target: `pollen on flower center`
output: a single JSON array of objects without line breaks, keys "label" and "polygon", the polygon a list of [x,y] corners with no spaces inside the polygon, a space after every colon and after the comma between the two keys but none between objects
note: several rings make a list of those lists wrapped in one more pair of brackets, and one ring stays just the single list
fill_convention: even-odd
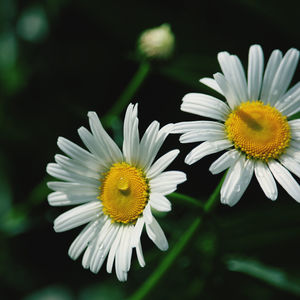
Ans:
[{"label": "pollen on flower center", "polygon": [[99,198],[102,202],[103,206],[103,212],[111,218],[112,222],[130,223],[135,221],[143,211],[147,203],[149,196],[149,187],[147,179],[141,169],[139,169],[124,162],[120,163],[117,163],[112,166],[109,171],[103,174],[102,183],[100,187],[101,192]]},{"label": "pollen on flower center", "polygon": [[289,125],[285,116],[284,116],[275,108],[264,104],[260,101],[255,101],[251,102],[243,102],[240,106],[230,113],[225,123],[225,128],[228,138],[234,145],[236,149],[246,154],[247,158],[254,158],[267,161],[267,160],[276,158],[280,156],[288,146],[291,137]]}]

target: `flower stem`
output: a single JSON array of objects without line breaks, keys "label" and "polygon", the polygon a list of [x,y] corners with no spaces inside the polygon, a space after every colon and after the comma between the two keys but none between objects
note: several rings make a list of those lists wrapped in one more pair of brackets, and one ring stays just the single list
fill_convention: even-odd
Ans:
[{"label": "flower stem", "polygon": [[149,62],[145,60],[146,61],[141,61],[141,62],[137,71],[123,92],[115,103],[112,107],[107,113],[108,114],[104,115],[101,121],[104,127],[109,128],[107,127],[111,127],[114,121],[121,113],[128,104],[132,99],[132,98],[138,90],[145,79],[149,73],[150,69],[150,64]]},{"label": "flower stem", "polygon": [[184,203],[184,204],[188,203],[193,205],[199,207],[203,208],[203,203],[198,200],[194,198],[180,193],[174,192],[170,194],[167,197],[171,199],[178,200]]},{"label": "flower stem", "polygon": [[[203,220],[203,216],[198,216],[191,224],[182,236],[180,240],[176,243],[166,256],[144,283],[128,300],[139,300],[144,298],[156,285],[159,281],[172,265],[173,263],[181,253],[197,231],[201,225]],[[218,198],[219,193],[223,182],[225,178],[225,173],[223,177],[211,195],[208,200],[204,205],[203,210],[203,214],[207,214],[212,211]],[[186,199],[192,200],[192,202],[201,203],[196,200],[190,197],[183,195]],[[182,194],[172,193],[171,196],[175,194],[175,198],[178,198],[182,196]]]}]

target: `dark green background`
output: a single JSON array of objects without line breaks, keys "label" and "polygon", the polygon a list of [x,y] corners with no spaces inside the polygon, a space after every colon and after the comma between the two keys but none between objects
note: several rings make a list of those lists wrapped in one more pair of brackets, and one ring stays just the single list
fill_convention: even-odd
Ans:
[{"label": "dark green background", "polygon": [[[73,262],[67,255],[68,248],[80,229],[57,234],[52,229],[53,219],[69,208],[51,207],[47,204],[46,166],[59,151],[55,143],[59,135],[80,143],[76,131],[81,125],[88,126],[86,113],[91,109],[103,116],[120,95],[138,68],[138,61],[135,50],[137,38],[142,31],[166,22],[170,24],[176,37],[176,49],[171,61],[152,64],[151,73],[131,102],[139,102],[140,129],[142,133],[154,118],[164,125],[170,122],[198,119],[179,110],[182,97],[189,92],[203,92],[217,95],[197,81],[202,77],[210,77],[220,69],[215,55],[223,49],[238,55],[246,67],[249,45],[261,43],[267,59],[274,48],[285,52],[291,47],[300,48],[299,15],[298,1],[179,1],[74,1],[66,0],[28,1],[0,0],[0,283],[1,299],[59,299],[124,299],[136,291],[166,255],[158,250],[144,234],[142,239],[147,267],[141,269],[134,254],[128,283],[119,283],[114,275],[107,274],[104,266],[97,276],[82,268],[80,260]],[[254,178],[245,194],[233,209],[219,204],[214,213],[206,218],[202,229],[148,297],[152,299],[217,299],[224,297],[234,299],[298,299],[300,294],[300,242],[300,206],[280,188],[277,202],[267,200]],[[186,166],[183,162],[185,156],[195,145],[179,145],[178,136],[171,136],[163,146],[162,153],[175,148],[181,148],[181,154],[170,168],[187,172],[188,181],[180,186],[178,191],[205,201],[222,177],[210,175],[208,167],[219,155],[212,155],[191,166]],[[174,202],[172,212],[159,219],[172,248],[195,218],[199,212],[192,207],[181,202]],[[26,21],[33,16],[40,25],[35,33],[28,37]],[[244,267],[234,272],[230,261]],[[293,82],[300,80],[300,70],[298,66]],[[117,129],[109,132],[118,139],[120,133]]]}]

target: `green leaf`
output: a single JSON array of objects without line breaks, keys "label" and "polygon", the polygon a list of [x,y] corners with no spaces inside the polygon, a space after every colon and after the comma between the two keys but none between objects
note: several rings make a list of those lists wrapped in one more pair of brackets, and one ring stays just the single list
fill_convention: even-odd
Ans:
[{"label": "green leaf", "polygon": [[231,271],[243,273],[256,278],[265,282],[275,287],[280,289],[291,293],[295,295],[300,296],[300,278],[296,278],[289,275],[280,269],[265,265],[260,262],[253,259],[243,258],[229,258],[226,262],[229,270]]}]

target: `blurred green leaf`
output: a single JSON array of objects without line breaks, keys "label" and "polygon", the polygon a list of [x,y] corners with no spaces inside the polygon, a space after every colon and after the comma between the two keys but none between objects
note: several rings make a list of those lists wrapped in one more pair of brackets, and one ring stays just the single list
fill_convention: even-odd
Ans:
[{"label": "blurred green leaf", "polygon": [[22,299],[24,300],[70,300],[74,299],[70,290],[65,287],[61,286],[49,286],[47,287],[42,289],[34,292],[31,294]]},{"label": "blurred green leaf", "polygon": [[289,275],[280,269],[265,265],[260,262],[253,259],[233,257],[234,258],[229,258],[225,261],[230,271],[239,272],[252,276],[269,284],[275,287],[286,291],[298,296],[300,296],[300,277],[298,278]]},{"label": "blurred green leaf", "polygon": [[125,298],[124,294],[124,290],[122,286],[118,286],[115,284],[111,282],[107,281],[108,282],[102,282],[98,284],[86,287],[81,290],[79,296],[78,300],[116,300],[123,299]]},{"label": "blurred green leaf", "polygon": [[48,32],[48,23],[45,12],[44,8],[40,5],[37,5],[30,7],[23,11],[18,21],[17,26],[17,31],[20,37],[21,37],[25,40],[33,42],[39,42],[43,40],[46,36]]}]

